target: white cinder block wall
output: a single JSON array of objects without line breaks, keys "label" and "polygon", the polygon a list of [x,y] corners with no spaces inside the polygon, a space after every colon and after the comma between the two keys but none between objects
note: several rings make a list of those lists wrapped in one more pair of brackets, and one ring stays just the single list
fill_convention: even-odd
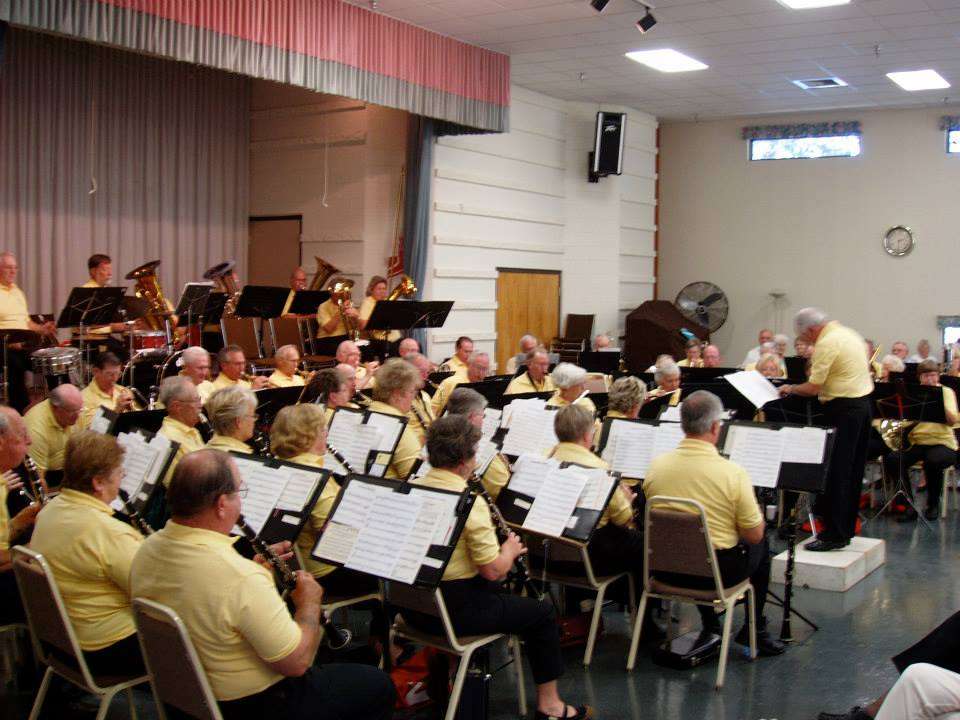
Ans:
[{"label": "white cinder block wall", "polygon": [[[444,328],[429,332],[428,351],[434,360],[451,354],[456,336],[470,334],[482,350],[495,354],[496,282],[498,267],[561,270],[561,323],[568,312],[596,314],[595,330],[619,335],[627,312],[654,295],[656,119],[632,108],[567,102],[513,86],[509,134],[440,138],[435,151],[432,228],[425,297],[457,301]],[[623,176],[602,178],[596,185],[587,182],[587,153],[592,150],[596,112],[600,109],[628,113]]]}]

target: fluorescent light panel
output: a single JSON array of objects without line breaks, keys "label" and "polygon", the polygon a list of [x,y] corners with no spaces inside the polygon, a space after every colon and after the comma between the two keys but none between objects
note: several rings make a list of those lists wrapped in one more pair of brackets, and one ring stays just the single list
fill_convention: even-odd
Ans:
[{"label": "fluorescent light panel", "polygon": [[914,91],[949,88],[950,84],[933,69],[925,69],[923,70],[887,73],[887,77],[904,89],[908,91]]},{"label": "fluorescent light panel", "polygon": [[634,51],[626,53],[627,58],[662,72],[680,72],[707,69],[707,65],[701,62],[672,49],[660,49],[647,51]]},{"label": "fluorescent light panel", "polygon": [[791,9],[795,9],[800,10],[842,5],[849,4],[852,0],[777,0],[781,4]]},{"label": "fluorescent light panel", "polygon": [[847,83],[840,78],[836,77],[831,77],[827,78],[821,78],[802,80],[792,80],[792,83],[805,90],[827,89],[841,87],[846,87]]}]

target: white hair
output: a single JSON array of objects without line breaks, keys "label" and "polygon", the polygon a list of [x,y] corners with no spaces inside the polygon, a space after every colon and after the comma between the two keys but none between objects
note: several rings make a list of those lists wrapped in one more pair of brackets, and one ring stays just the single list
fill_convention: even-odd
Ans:
[{"label": "white hair", "polygon": [[209,352],[200,346],[191,346],[183,350],[181,357],[181,365],[191,365],[203,359],[209,359]]},{"label": "white hair", "polygon": [[291,344],[280,346],[275,352],[275,357],[279,357],[293,360],[291,354],[295,354],[299,359],[299,351],[295,346]]},{"label": "white hair", "polygon": [[789,344],[789,337],[785,334],[776,334],[774,337],[774,343],[781,344]]},{"label": "white hair", "polygon": [[719,398],[711,392],[704,390],[698,390],[685,399],[681,406],[681,425],[685,434],[694,436],[703,435],[710,431],[714,423],[721,419],[723,411],[723,406]]},{"label": "white hair", "polygon": [[881,366],[886,368],[892,372],[904,372],[906,368],[902,359],[895,355],[887,354],[881,359]]},{"label": "white hair", "polygon": [[584,383],[587,375],[587,371],[580,367],[571,363],[562,362],[558,364],[551,374],[551,378],[555,386],[560,389],[566,389]]},{"label": "white hair", "polygon": [[171,402],[178,401],[187,401],[193,397],[196,391],[193,383],[188,377],[182,376],[172,376],[164,379],[161,384],[158,400],[166,407],[169,407]]},{"label": "white hair", "polygon": [[798,335],[802,334],[811,328],[825,325],[828,320],[828,315],[821,310],[815,307],[806,307],[797,312],[794,319],[795,330]]},{"label": "white hair", "polygon": [[671,359],[668,361],[664,361],[657,365],[654,375],[654,379],[659,385],[664,377],[674,377],[680,375],[680,367]]}]

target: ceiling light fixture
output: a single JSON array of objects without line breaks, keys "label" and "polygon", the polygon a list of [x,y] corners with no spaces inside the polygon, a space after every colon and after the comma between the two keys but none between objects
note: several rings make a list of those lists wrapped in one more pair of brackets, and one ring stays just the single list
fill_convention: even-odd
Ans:
[{"label": "ceiling light fixture", "polygon": [[672,49],[660,49],[647,51],[634,51],[626,53],[627,58],[662,72],[681,72],[707,69],[708,65]]},{"label": "ceiling light fixture", "polygon": [[650,8],[647,7],[645,16],[636,22],[637,29],[640,33],[644,34],[654,27],[657,23],[657,21],[652,14]]},{"label": "ceiling light fixture", "polygon": [[811,9],[849,4],[852,0],[778,0],[778,2],[788,8],[798,10]]},{"label": "ceiling light fixture", "polygon": [[904,89],[908,91],[915,91],[947,88],[951,87],[949,83],[933,69],[923,69],[925,70],[887,73],[887,77]]},{"label": "ceiling light fixture", "polygon": [[590,3],[591,7],[598,12],[603,12],[607,5],[609,4],[610,0],[591,0]]},{"label": "ceiling light fixture", "polygon": [[826,89],[830,88],[845,87],[849,84],[837,77],[828,77],[826,78],[820,78],[800,80],[792,80],[792,83],[804,90]]}]

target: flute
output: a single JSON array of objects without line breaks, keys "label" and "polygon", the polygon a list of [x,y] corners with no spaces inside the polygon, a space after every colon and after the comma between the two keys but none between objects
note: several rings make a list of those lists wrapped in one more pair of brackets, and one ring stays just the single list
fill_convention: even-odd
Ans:
[{"label": "flute", "polygon": [[327,442],[326,447],[328,451],[347,472],[349,474],[356,474],[355,470],[340,451],[335,447],[328,443]]},{"label": "flute", "polygon": [[[261,539],[240,514],[236,523],[256,552],[268,561],[274,570],[285,593],[294,590],[297,581],[296,575],[286,562],[268,545]],[[352,634],[349,630],[336,627],[321,609],[320,622],[325,632],[326,643],[331,650],[339,650],[346,646],[352,639]]]},{"label": "flute", "polygon": [[118,491],[118,496],[130,521],[130,523],[136,527],[145,538],[154,533],[153,529],[138,512],[130,500],[129,495],[124,489],[120,488]]}]

